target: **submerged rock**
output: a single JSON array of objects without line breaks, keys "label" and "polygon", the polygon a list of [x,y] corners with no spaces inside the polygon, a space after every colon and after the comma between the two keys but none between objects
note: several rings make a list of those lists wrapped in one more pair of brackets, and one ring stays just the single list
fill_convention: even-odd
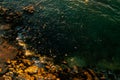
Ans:
[{"label": "submerged rock", "polygon": [[0,24],[0,31],[3,30],[9,30],[11,27],[11,25],[9,24]]}]

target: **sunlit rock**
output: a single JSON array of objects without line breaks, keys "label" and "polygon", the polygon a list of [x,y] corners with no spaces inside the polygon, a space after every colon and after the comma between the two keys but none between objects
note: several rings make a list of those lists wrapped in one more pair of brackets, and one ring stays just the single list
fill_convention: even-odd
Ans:
[{"label": "sunlit rock", "polygon": [[38,71],[38,67],[36,66],[31,66],[26,69],[25,70],[26,73],[31,73],[31,74],[39,72]]}]

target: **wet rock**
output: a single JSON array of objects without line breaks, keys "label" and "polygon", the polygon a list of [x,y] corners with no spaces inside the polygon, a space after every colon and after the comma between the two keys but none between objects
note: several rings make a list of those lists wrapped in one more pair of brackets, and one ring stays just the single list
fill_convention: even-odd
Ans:
[{"label": "wet rock", "polygon": [[11,45],[6,41],[0,38],[0,40],[2,40],[3,41],[0,46],[0,63],[4,63],[5,62],[9,59],[14,59],[16,56],[18,52],[18,51],[15,47]]},{"label": "wet rock", "polygon": [[4,15],[8,9],[1,6],[0,7],[0,15]]},{"label": "wet rock", "polygon": [[20,79],[25,80],[35,80],[30,78],[32,77],[28,74],[26,73],[22,73],[24,74],[17,75],[19,76],[15,78],[18,80],[22,80]]},{"label": "wet rock", "polygon": [[[54,64],[53,62],[54,61],[50,59],[45,56],[42,56],[38,54],[39,55],[35,54],[34,55],[29,57],[25,56],[24,58],[20,57],[19,57],[16,59],[12,60],[8,60],[7,62],[8,68],[7,72],[3,73],[6,74],[2,76],[6,79],[12,80],[10,79],[15,80],[22,80],[20,79],[25,80],[99,80],[106,79],[104,74],[99,76],[98,77],[98,73],[94,72],[92,69],[84,68],[85,69],[75,66],[72,67],[72,68],[68,66],[64,68],[59,65]],[[40,67],[37,65],[34,64],[38,64],[39,62],[42,65],[46,65],[42,67]],[[26,55],[24,54],[25,55],[20,55],[22,56]],[[43,62],[43,63],[40,62],[44,61]],[[37,60],[37,63],[36,62]]]},{"label": "wet rock", "polygon": [[25,70],[26,74],[27,73],[33,74],[38,72],[38,67],[36,66],[31,66],[26,69]]},{"label": "wet rock", "polygon": [[6,79],[4,80],[12,80],[12,77],[8,76],[3,77]]},{"label": "wet rock", "polygon": [[34,52],[33,52],[29,50],[25,50],[25,56],[33,56]]},{"label": "wet rock", "polygon": [[7,72],[8,68],[5,64],[1,64],[0,62],[0,75],[1,75]]},{"label": "wet rock", "polygon": [[0,70],[1,68],[0,74],[2,74],[7,73],[5,72],[9,69],[8,68],[7,64],[4,64],[8,61],[6,60],[13,59],[16,57],[16,56],[18,52],[18,50],[12,45],[7,42],[7,41],[2,38],[0,38],[1,43],[0,46]]},{"label": "wet rock", "polygon": [[33,13],[35,10],[34,6],[33,5],[29,5],[25,7],[23,7],[23,9],[24,11],[29,13]]},{"label": "wet rock", "polygon": [[0,31],[3,30],[7,30],[11,29],[11,24],[0,24]]},{"label": "wet rock", "polygon": [[[28,60],[30,59],[24,59],[22,60],[25,65],[29,66],[33,64],[35,62]],[[21,65],[22,65],[22,64],[21,63]]]}]

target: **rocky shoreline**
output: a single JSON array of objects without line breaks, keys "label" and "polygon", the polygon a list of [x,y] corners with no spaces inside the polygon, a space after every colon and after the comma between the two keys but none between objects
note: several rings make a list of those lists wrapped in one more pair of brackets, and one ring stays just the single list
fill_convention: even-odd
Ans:
[{"label": "rocky shoreline", "polygon": [[[6,67],[1,68],[1,77],[2,77],[6,80],[22,80],[20,79],[25,80],[42,80],[40,79],[45,80],[94,80],[92,79],[97,80],[104,80],[107,78],[103,75],[105,74],[100,73],[96,73],[91,69],[83,69],[76,66],[75,66],[72,68],[68,67],[65,63],[66,68],[64,68],[58,65],[56,65],[53,63],[53,59],[51,58],[49,58],[45,56],[40,56],[39,54],[35,54],[31,56],[26,56],[22,54],[23,55],[17,55],[15,58],[15,59],[10,60],[10,59],[5,62],[4,65]],[[98,76],[99,74],[99,78]]]},{"label": "rocky shoreline", "polygon": [[[13,56],[14,53],[10,49],[9,52],[10,53],[4,53],[0,52],[0,56],[0,60],[2,58],[4,58],[0,65],[0,80],[119,80],[118,78],[113,72],[109,71],[108,72],[104,70],[103,71],[95,70],[91,68],[85,68],[79,67],[75,65],[73,67],[69,67],[69,66],[66,61],[61,61],[61,65],[56,64],[54,63],[54,59],[46,56],[42,56],[39,54],[34,54],[30,52],[28,56],[27,54],[26,56],[25,51],[22,51],[18,50],[14,51],[15,52],[15,56]],[[7,51],[8,49],[8,48],[3,49],[1,48],[3,51]],[[0,47],[3,46],[5,46],[5,44],[1,44]],[[10,47],[10,44],[6,44],[6,46],[9,45]],[[12,55],[12,56],[11,58],[10,55]],[[5,54],[3,55],[1,55],[1,54]]]},{"label": "rocky shoreline", "polygon": [[[24,7],[22,12],[17,11],[13,11],[11,10],[0,6],[0,22],[1,20],[0,27],[0,31],[6,31],[4,38],[0,37],[0,80],[119,80],[120,78],[119,72],[117,75],[113,72],[109,70],[104,70],[100,71],[99,69],[95,70],[94,68],[90,68],[86,67],[85,68],[79,67],[75,65],[73,67],[69,67],[68,62],[66,61],[61,61],[61,65],[55,64],[54,62],[54,58],[49,57],[45,55],[41,55],[39,54],[33,53],[31,49],[28,50],[24,45],[24,43],[22,44],[20,44],[24,46],[24,48],[21,48],[19,43],[16,40],[18,34],[17,34],[19,30],[17,32],[15,29],[16,26],[19,26],[18,23],[21,23],[22,17],[22,13],[24,12],[31,15],[32,14],[33,14],[35,10],[34,6],[29,5],[29,6]],[[26,28],[24,27],[20,28],[22,29]],[[28,28],[28,31],[30,31],[30,28]],[[17,47],[15,46],[16,44],[17,46]],[[51,50],[50,53],[52,53]],[[28,54],[30,55],[25,55]],[[30,23],[29,21],[28,23]],[[44,40],[43,42],[45,42]]]}]

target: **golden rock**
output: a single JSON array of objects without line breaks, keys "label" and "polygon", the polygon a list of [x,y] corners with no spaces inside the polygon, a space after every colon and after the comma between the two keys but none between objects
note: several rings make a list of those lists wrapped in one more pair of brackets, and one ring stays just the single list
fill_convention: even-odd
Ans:
[{"label": "golden rock", "polygon": [[60,78],[55,79],[58,80],[60,80]]},{"label": "golden rock", "polygon": [[9,72],[4,75],[9,76],[13,77],[11,76],[13,76],[13,72]]},{"label": "golden rock", "polygon": [[14,65],[18,62],[16,60],[12,60],[11,63],[13,65]]},{"label": "golden rock", "polygon": [[5,62],[9,64],[11,63],[11,60],[9,59]]},{"label": "golden rock", "polygon": [[26,74],[28,73],[24,73],[17,76],[19,77],[18,80],[22,79],[23,80],[32,80],[30,75]]},{"label": "golden rock", "polygon": [[20,63],[19,66],[22,67],[25,65],[22,63]]},{"label": "golden rock", "polygon": [[2,68],[0,68],[0,72],[2,72]]},{"label": "golden rock", "polygon": [[44,68],[39,68],[38,70],[38,74],[40,74],[45,73]]},{"label": "golden rock", "polygon": [[15,69],[13,68],[9,68],[10,71],[13,71]]},{"label": "golden rock", "polygon": [[90,74],[86,71],[85,70],[84,75],[88,76],[87,77],[87,80],[92,80],[93,79],[91,75],[92,74]]},{"label": "golden rock", "polygon": [[33,13],[35,10],[34,6],[30,5],[29,6],[23,7],[23,10],[29,13]]},{"label": "golden rock", "polygon": [[31,73],[31,74],[39,72],[38,71],[38,67],[36,66],[31,66],[26,69],[25,70],[26,73]]},{"label": "golden rock", "polygon": [[23,70],[18,70],[17,72],[18,74],[22,74],[23,72]]},{"label": "golden rock", "polygon": [[29,50],[25,50],[25,56],[30,56],[34,55],[34,52],[33,52]]},{"label": "golden rock", "polygon": [[27,59],[24,59],[22,60],[24,64],[31,65],[33,64],[33,62]]},{"label": "golden rock", "polygon": [[12,77],[9,76],[5,76],[5,80],[12,80]]}]

